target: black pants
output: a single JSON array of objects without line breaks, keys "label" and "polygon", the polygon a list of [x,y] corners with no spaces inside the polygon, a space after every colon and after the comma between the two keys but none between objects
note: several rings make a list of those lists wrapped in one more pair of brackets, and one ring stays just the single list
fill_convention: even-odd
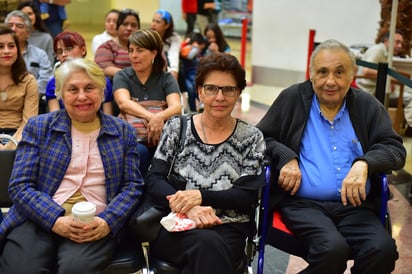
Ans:
[{"label": "black pants", "polygon": [[46,231],[37,225],[30,221],[26,222],[15,228],[7,235],[3,253],[0,258],[0,273],[14,274],[25,273],[53,273],[57,267],[57,273],[100,273],[110,263],[115,246],[115,239],[107,237],[94,242],[79,244],[57,235]]},{"label": "black pants", "polygon": [[187,25],[186,36],[191,33],[193,32],[195,23],[196,21],[196,13],[187,13],[186,16],[186,21]]},{"label": "black pants", "polygon": [[181,232],[168,232],[162,227],[157,239],[150,245],[152,254],[161,259],[172,263],[182,268],[181,274],[235,274],[235,268],[245,257],[245,246],[246,232],[250,228],[250,224],[227,224],[225,225],[220,225],[210,229],[197,229]]},{"label": "black pants", "polygon": [[303,241],[309,252],[306,260],[310,265],[300,273],[318,273],[339,274],[345,271],[347,261],[351,256],[354,260],[354,265],[351,269],[351,273],[373,274],[378,273],[383,274],[392,272],[398,257],[395,241],[389,235],[373,210],[372,202],[364,202],[362,206],[355,207],[342,205],[341,201],[318,201],[296,198],[285,198],[280,205],[283,220],[288,227]]}]

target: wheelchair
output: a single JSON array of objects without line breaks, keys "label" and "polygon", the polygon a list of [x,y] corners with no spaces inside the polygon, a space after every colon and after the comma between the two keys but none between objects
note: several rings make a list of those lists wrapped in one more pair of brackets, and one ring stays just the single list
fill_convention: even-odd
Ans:
[{"label": "wheelchair", "polygon": [[[265,245],[269,245],[292,255],[304,258],[308,252],[304,246],[290,230],[286,226],[283,222],[281,214],[278,210],[271,211],[269,204],[269,200],[271,180],[271,168],[269,160],[265,160],[265,185],[262,193],[261,204],[259,210],[259,217],[258,234],[256,238],[256,248],[258,253],[257,270],[257,274],[263,274],[265,250]],[[379,174],[380,187],[378,195],[379,197],[379,205],[377,210],[377,214],[380,220],[390,235],[392,234],[390,217],[387,208],[387,203],[389,199],[389,187],[387,177],[385,174]]]}]

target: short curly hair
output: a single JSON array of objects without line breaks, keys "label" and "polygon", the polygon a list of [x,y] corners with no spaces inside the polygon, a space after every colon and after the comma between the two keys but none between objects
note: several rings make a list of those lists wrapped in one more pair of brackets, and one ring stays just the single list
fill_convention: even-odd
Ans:
[{"label": "short curly hair", "polygon": [[226,72],[232,74],[235,80],[237,86],[240,92],[246,87],[245,71],[235,56],[225,53],[214,53],[201,59],[198,66],[196,77],[196,87],[202,87],[208,74],[214,71],[219,71]]}]

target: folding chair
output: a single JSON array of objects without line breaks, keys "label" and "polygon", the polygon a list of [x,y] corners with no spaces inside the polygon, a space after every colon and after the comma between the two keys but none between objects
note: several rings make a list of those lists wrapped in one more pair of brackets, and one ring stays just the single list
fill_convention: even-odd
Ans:
[{"label": "folding chair", "polygon": [[[287,253],[300,257],[305,258],[308,252],[304,246],[286,226],[283,222],[280,212],[276,209],[270,213],[269,203],[269,199],[271,179],[271,170],[270,163],[266,162],[265,165],[265,186],[263,191],[260,212],[258,236],[258,251],[257,274],[263,274],[264,261],[265,245],[270,245]],[[389,196],[389,187],[387,178],[385,174],[380,174],[379,177],[381,186],[379,196],[380,196],[379,207],[377,214],[383,224],[390,235],[391,235],[391,224],[390,217],[387,210],[387,204]]]},{"label": "folding chair", "polygon": [[[111,262],[103,272],[105,274],[119,274],[134,273],[140,270],[144,264],[143,255],[138,247],[139,247],[139,243],[131,242],[126,235],[120,242],[115,251]],[[10,176],[12,171],[16,152],[15,150],[0,150],[0,208],[8,208],[12,206],[12,202],[8,194],[8,188]],[[11,135],[0,134],[0,139],[6,139],[11,141],[18,145]]]}]

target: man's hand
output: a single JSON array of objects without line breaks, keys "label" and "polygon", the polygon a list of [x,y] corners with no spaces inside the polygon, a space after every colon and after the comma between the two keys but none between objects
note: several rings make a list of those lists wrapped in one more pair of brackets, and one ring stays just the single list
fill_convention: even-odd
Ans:
[{"label": "man's hand", "polygon": [[295,195],[299,188],[301,183],[301,173],[297,159],[293,159],[290,161],[281,168],[279,176],[278,183],[282,189],[286,191],[290,191],[291,195]]},{"label": "man's hand", "polygon": [[72,216],[66,216],[58,218],[52,228],[52,231],[57,234],[78,243],[90,242],[98,240],[103,238],[110,233],[110,228],[105,220],[99,217],[94,217],[94,220],[90,224],[85,224],[75,221]]},{"label": "man's hand", "polygon": [[202,201],[202,197],[200,191],[198,190],[185,190],[181,191],[177,191],[175,194],[167,196],[168,202],[169,200],[169,205],[170,209],[174,212],[181,213],[185,213],[191,209],[192,207],[201,205]]},{"label": "man's hand", "polygon": [[355,207],[361,205],[362,201],[365,201],[366,197],[366,184],[368,173],[368,166],[367,162],[363,161],[356,161],[351,168],[349,172],[342,182],[341,194],[341,198],[342,204],[346,206],[349,200],[350,204]]},{"label": "man's hand", "polygon": [[195,206],[190,209],[186,214],[188,217],[190,219],[196,223],[196,228],[208,228],[222,223],[222,221],[216,216],[214,211],[212,207],[208,206]]}]

